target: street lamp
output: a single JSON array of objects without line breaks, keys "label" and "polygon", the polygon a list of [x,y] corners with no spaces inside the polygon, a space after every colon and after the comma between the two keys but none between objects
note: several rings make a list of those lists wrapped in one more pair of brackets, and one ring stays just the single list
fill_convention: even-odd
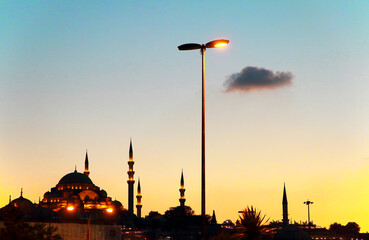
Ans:
[{"label": "street lamp", "polygon": [[313,202],[308,200],[305,202],[303,203],[306,204],[308,207],[308,223],[310,229],[310,210],[309,205],[312,204],[313,204]]},{"label": "street lamp", "polygon": [[204,53],[207,48],[219,48],[227,46],[230,40],[221,39],[215,40],[204,44],[192,43],[188,43],[178,46],[178,49],[182,51],[185,50],[193,50],[200,49],[202,57],[202,140],[201,147],[202,145],[201,152],[202,166],[201,189],[201,208],[202,224],[201,239],[206,239],[206,227],[205,204],[205,85],[205,57]]}]

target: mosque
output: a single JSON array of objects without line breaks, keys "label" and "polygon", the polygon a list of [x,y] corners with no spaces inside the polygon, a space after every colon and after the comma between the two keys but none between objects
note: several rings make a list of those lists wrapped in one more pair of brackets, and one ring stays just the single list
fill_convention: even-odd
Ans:
[{"label": "mosque", "polygon": [[[38,204],[32,202],[23,196],[23,188],[21,191],[20,197],[13,200],[9,196],[9,204],[0,209],[0,221],[3,220],[5,215],[15,209],[21,211],[24,215],[27,221],[46,222],[55,224],[62,223],[64,224],[57,226],[64,236],[66,232],[70,232],[75,230],[76,226],[69,225],[66,227],[65,223],[81,223],[85,224],[87,220],[95,225],[112,225],[116,224],[120,225],[128,219],[134,218],[134,174],[133,167],[134,163],[133,158],[133,154],[132,141],[130,141],[128,167],[128,209],[125,208],[122,203],[109,197],[107,192],[94,184],[90,177],[88,154],[86,150],[84,173],[78,172],[75,168],[74,172],[69,173],[62,177],[57,184],[44,194],[42,200],[40,199]],[[140,182],[138,179],[137,194],[137,202],[136,206],[137,210],[137,217],[141,219],[141,211],[142,207],[141,200],[142,199]],[[116,239],[103,236],[100,239]],[[77,232],[89,231],[85,233],[90,235],[90,229]],[[115,228],[120,233],[120,228]],[[77,235],[75,239],[79,239]],[[82,226],[83,230],[86,227]]]},{"label": "mosque", "polygon": [[49,208],[56,212],[63,208],[90,209],[94,209],[105,210],[110,209],[125,210],[119,201],[112,201],[111,197],[108,197],[106,191],[95,185],[89,177],[89,166],[88,155],[86,151],[85,164],[85,170],[82,174],[76,171],[67,174],[61,178],[57,185],[49,191],[45,193],[43,199],[40,204],[42,207]]},{"label": "mosque", "polygon": [[[95,185],[90,178],[88,154],[86,150],[85,163],[85,169],[83,173],[75,171],[67,174],[61,178],[57,185],[45,193],[41,202],[39,202],[38,206],[50,209],[55,212],[65,209],[93,210],[112,211],[122,212],[127,211],[131,214],[134,213],[133,208],[134,182],[135,184],[133,166],[134,165],[133,156],[132,141],[130,141],[129,155],[129,159],[128,163],[129,167],[128,176],[128,210],[123,207],[122,203],[109,197],[106,191]],[[137,206],[136,204],[138,218],[141,217],[141,210],[142,206],[141,201],[142,196],[140,183],[138,180],[137,197]],[[13,201],[9,200],[9,204],[16,206],[24,202],[24,205],[29,205],[34,203],[23,197],[22,190],[21,192],[21,196]]]}]

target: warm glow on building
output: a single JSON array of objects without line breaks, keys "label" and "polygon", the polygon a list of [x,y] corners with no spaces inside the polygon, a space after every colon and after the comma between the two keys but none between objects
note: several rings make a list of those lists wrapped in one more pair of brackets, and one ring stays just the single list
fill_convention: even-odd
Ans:
[{"label": "warm glow on building", "polygon": [[108,213],[112,213],[113,212],[113,208],[109,208],[106,210]]}]

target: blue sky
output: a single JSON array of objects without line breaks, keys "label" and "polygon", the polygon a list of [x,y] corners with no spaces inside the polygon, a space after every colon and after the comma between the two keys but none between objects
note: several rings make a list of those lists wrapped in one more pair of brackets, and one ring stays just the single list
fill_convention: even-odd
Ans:
[{"label": "blue sky", "polygon": [[[238,210],[253,203],[273,219],[281,219],[282,182],[286,182],[292,219],[306,220],[306,210],[302,202],[309,198],[314,201],[312,216],[317,225],[327,226],[335,221],[341,222],[356,221],[367,231],[369,226],[364,220],[369,211],[366,205],[369,195],[365,182],[368,178],[369,110],[369,75],[367,69],[369,62],[369,4],[365,1],[209,1],[193,2],[170,1],[0,1],[0,147],[1,172],[0,179],[1,204],[6,204],[9,194],[16,195],[23,186],[26,196],[35,201],[59,181],[63,175],[74,170],[75,165],[82,171],[85,150],[89,149],[91,177],[96,184],[106,189],[109,195],[120,200],[126,206],[127,193],[126,180],[129,138],[133,137],[136,176],[140,175],[143,197],[143,214],[155,209],[162,212],[178,204],[180,171],[184,168],[187,203],[200,213],[200,145],[201,57],[197,51],[179,52],[176,46],[189,42],[205,43],[218,38],[230,39],[230,45],[223,49],[207,49],[206,54],[206,90],[208,186],[208,213],[215,208],[219,220],[236,219]],[[291,86],[271,90],[225,93],[224,83],[229,76],[248,66],[260,67],[276,72],[291,72],[294,76]],[[335,211],[337,206],[346,206],[341,213]],[[165,202],[158,196],[166,196]]]}]

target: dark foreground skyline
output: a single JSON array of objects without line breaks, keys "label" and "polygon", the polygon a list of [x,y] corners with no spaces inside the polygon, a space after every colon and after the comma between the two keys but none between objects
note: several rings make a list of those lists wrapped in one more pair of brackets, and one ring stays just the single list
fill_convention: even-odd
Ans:
[{"label": "dark foreground skyline", "polygon": [[275,207],[275,203],[280,201],[280,188],[285,181],[289,191],[290,219],[307,219],[306,206],[302,203],[309,198],[315,202],[311,207],[311,218],[319,225],[327,227],[334,221],[346,223],[355,219],[364,231],[368,231],[369,167],[369,84],[367,67],[369,63],[369,17],[367,1],[323,1],[295,2],[247,1],[227,3],[166,1],[154,2],[124,2],[111,0],[107,2],[1,1],[0,44],[0,171],[0,206],[7,204],[9,195],[18,196],[22,186],[26,197],[35,202],[67,172],[82,171],[85,148],[89,151],[91,176],[98,186],[104,186],[112,198],[121,200],[127,206],[127,141],[131,136],[135,144],[135,176],[140,177],[142,192],[142,214],[147,215],[149,210],[156,210],[162,213],[178,203],[178,178],[183,168],[186,176],[186,204],[192,207],[196,214],[200,214],[200,176],[201,62],[198,54],[178,52],[177,46],[189,42],[205,42],[220,38],[229,39],[232,44],[218,51],[207,51],[206,62],[207,214],[216,209],[218,221],[237,218],[237,212],[249,204],[261,209],[273,219],[281,219],[280,209]]}]

